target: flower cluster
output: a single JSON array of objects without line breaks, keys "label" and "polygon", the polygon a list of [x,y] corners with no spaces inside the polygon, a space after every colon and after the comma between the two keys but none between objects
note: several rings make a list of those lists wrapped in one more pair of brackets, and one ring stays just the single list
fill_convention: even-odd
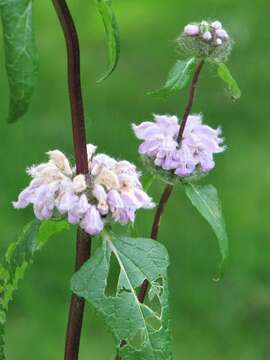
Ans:
[{"label": "flower cluster", "polygon": [[206,21],[202,21],[201,23],[189,24],[185,26],[184,31],[186,35],[193,37],[198,37],[204,41],[208,43],[212,43],[217,46],[221,46],[223,42],[224,42],[228,41],[229,37],[228,33],[223,29],[221,22],[217,21],[212,22],[210,23]]},{"label": "flower cluster", "polygon": [[177,140],[180,127],[176,116],[160,115],[154,115],[154,122],[144,122],[138,125],[133,124],[133,129],[138,139],[143,140],[143,142],[139,147],[139,152],[142,156],[147,158],[156,168],[161,168],[174,174],[180,177],[188,177],[198,173],[207,173],[216,166],[212,155],[224,151],[222,144],[223,140],[220,136],[221,134],[221,128],[214,129],[206,125],[202,124],[202,115],[189,115],[180,146]]},{"label": "flower cluster", "polygon": [[58,216],[67,217],[70,224],[79,224],[81,228],[91,235],[95,235],[101,232],[106,222],[113,221],[123,224],[134,221],[136,212],[139,208],[152,208],[154,205],[150,197],[144,192],[139,178],[140,174],[136,171],[136,167],[128,161],[118,161],[104,154],[95,154],[96,147],[90,144],[87,146],[88,154],[89,171],[88,175],[76,175],[75,169],[71,167],[69,161],[60,150],[48,151],[49,160],[48,162],[29,168],[26,172],[33,178],[30,184],[19,196],[18,201],[13,203],[15,208],[24,208],[30,204],[33,204],[34,213],[38,219],[43,220]]},{"label": "flower cluster", "polygon": [[199,23],[191,23],[185,26],[184,30],[178,39],[178,43],[180,48],[182,52],[188,56],[194,56],[200,58],[209,59],[209,60],[222,62],[226,61],[231,51],[233,42],[227,32],[223,27],[221,21],[206,21],[204,20]]}]

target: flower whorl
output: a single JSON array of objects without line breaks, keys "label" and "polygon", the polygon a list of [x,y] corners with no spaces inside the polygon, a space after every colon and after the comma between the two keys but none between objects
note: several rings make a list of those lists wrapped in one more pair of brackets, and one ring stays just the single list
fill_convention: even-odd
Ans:
[{"label": "flower whorl", "polygon": [[136,167],[128,161],[118,161],[104,154],[99,154],[95,155],[96,147],[90,144],[87,147],[89,167],[89,172],[87,176],[75,174],[75,169],[71,167],[69,161],[60,150],[48,151],[49,161],[40,165],[31,167],[27,171],[32,178],[30,185],[20,193],[18,201],[13,203],[15,209],[24,208],[30,204],[33,204],[34,213],[39,220],[43,220],[60,216],[66,217],[71,224],[79,224],[85,231],[91,235],[95,235],[101,232],[106,222],[113,220],[122,224],[126,224],[135,220],[136,211],[141,208],[150,208],[154,207],[152,200],[143,190]]},{"label": "flower whorl", "polygon": [[187,124],[184,131],[183,138],[179,146],[177,139],[180,127],[176,116],[160,115],[154,115],[154,122],[144,122],[138,125],[133,124],[133,129],[137,138],[144,141],[139,147],[139,153],[150,161],[154,167],[162,169],[183,178],[191,176],[196,172],[202,173],[206,173],[213,169],[215,165],[213,154],[225,151],[222,145],[223,139],[220,137],[221,133],[221,128],[214,129],[206,125],[202,124],[202,115],[190,115],[187,120]]}]

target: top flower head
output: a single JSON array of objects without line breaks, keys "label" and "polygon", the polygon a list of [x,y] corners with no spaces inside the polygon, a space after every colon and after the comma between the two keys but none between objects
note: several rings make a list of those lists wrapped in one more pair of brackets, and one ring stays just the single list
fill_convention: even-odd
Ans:
[{"label": "top flower head", "polygon": [[204,20],[199,23],[191,23],[185,26],[184,31],[178,40],[180,47],[183,51],[195,56],[203,58],[207,58],[219,61],[224,61],[228,56],[231,50],[232,45],[232,41],[229,35],[222,25],[221,21],[215,21],[209,22]]},{"label": "top flower head", "polygon": [[224,151],[224,147],[220,145],[224,140],[220,137],[221,129],[215,129],[203,124],[201,115],[191,115],[188,117],[187,124],[184,131],[183,138],[179,146],[177,139],[180,127],[176,116],[160,115],[155,115],[154,122],[144,122],[138,125],[133,125],[133,129],[137,138],[144,141],[139,148],[139,153],[151,163],[156,169],[160,168],[168,172],[172,176],[174,174],[182,178],[186,178],[198,174],[208,173],[215,165],[212,154]]},{"label": "top flower head", "polygon": [[15,208],[25,208],[28,204],[33,204],[34,211],[37,218],[41,220],[48,219],[52,217],[66,216],[69,222],[73,224],[79,224],[85,231],[91,235],[95,235],[101,232],[106,222],[112,220],[120,223],[125,224],[135,219],[136,210],[143,208],[152,208],[154,205],[150,197],[144,192],[139,179],[140,175],[136,170],[136,167],[128,161],[118,161],[104,154],[100,154],[94,155],[96,147],[90,144],[87,147],[88,152],[89,172],[88,176],[82,175],[76,175],[75,169],[71,167],[69,161],[60,150],[48,151],[49,158],[49,162],[28,168],[28,174],[33,178],[30,184],[19,196],[18,201],[13,203]]},{"label": "top flower head", "polygon": [[213,43],[213,45],[217,46],[221,46],[223,42],[229,40],[229,36],[227,32],[223,29],[221,22],[217,21],[210,23],[206,21],[202,21],[201,23],[197,24],[188,24],[184,29],[185,34],[189,36],[202,38],[201,39],[204,41],[208,43]]}]

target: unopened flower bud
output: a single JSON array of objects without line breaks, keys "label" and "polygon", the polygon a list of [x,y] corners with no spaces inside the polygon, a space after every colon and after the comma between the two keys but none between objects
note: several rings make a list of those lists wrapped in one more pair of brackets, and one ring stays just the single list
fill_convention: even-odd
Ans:
[{"label": "unopened flower bud", "polygon": [[229,37],[227,32],[223,29],[218,29],[217,31],[216,29],[216,34],[218,38],[225,40],[227,40]]},{"label": "unopened flower bud", "polygon": [[212,35],[210,31],[205,32],[202,36],[202,38],[206,41],[210,41],[212,39]]},{"label": "unopened flower bud", "polygon": [[[228,34],[223,28],[221,22],[217,21],[210,22],[203,20],[203,21],[196,23],[189,24],[185,27],[183,32],[178,39],[178,43],[180,48],[184,55],[212,61],[217,62],[225,62],[227,59],[231,51],[233,43]],[[157,130],[153,127],[149,127],[146,122],[145,125],[140,129],[142,133],[148,132],[150,128],[154,132]]]},{"label": "unopened flower bud", "polygon": [[215,30],[222,29],[222,23],[218,21],[215,21],[211,23],[211,27],[215,29]]},{"label": "unopened flower bud", "polygon": [[195,36],[199,34],[200,30],[198,25],[188,24],[189,25],[185,26],[184,31],[187,35],[191,36]]}]

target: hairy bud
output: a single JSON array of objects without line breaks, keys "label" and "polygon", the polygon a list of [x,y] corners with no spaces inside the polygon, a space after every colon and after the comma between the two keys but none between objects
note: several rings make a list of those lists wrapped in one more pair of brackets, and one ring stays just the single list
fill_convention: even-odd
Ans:
[{"label": "hairy bud", "polygon": [[221,22],[217,21],[209,22],[204,20],[199,23],[194,23],[186,25],[182,34],[178,39],[178,43],[181,50],[182,51],[189,56],[194,56],[202,59],[206,59],[214,61],[225,61],[228,57],[231,51],[232,45],[232,41],[227,32],[223,28]]}]

